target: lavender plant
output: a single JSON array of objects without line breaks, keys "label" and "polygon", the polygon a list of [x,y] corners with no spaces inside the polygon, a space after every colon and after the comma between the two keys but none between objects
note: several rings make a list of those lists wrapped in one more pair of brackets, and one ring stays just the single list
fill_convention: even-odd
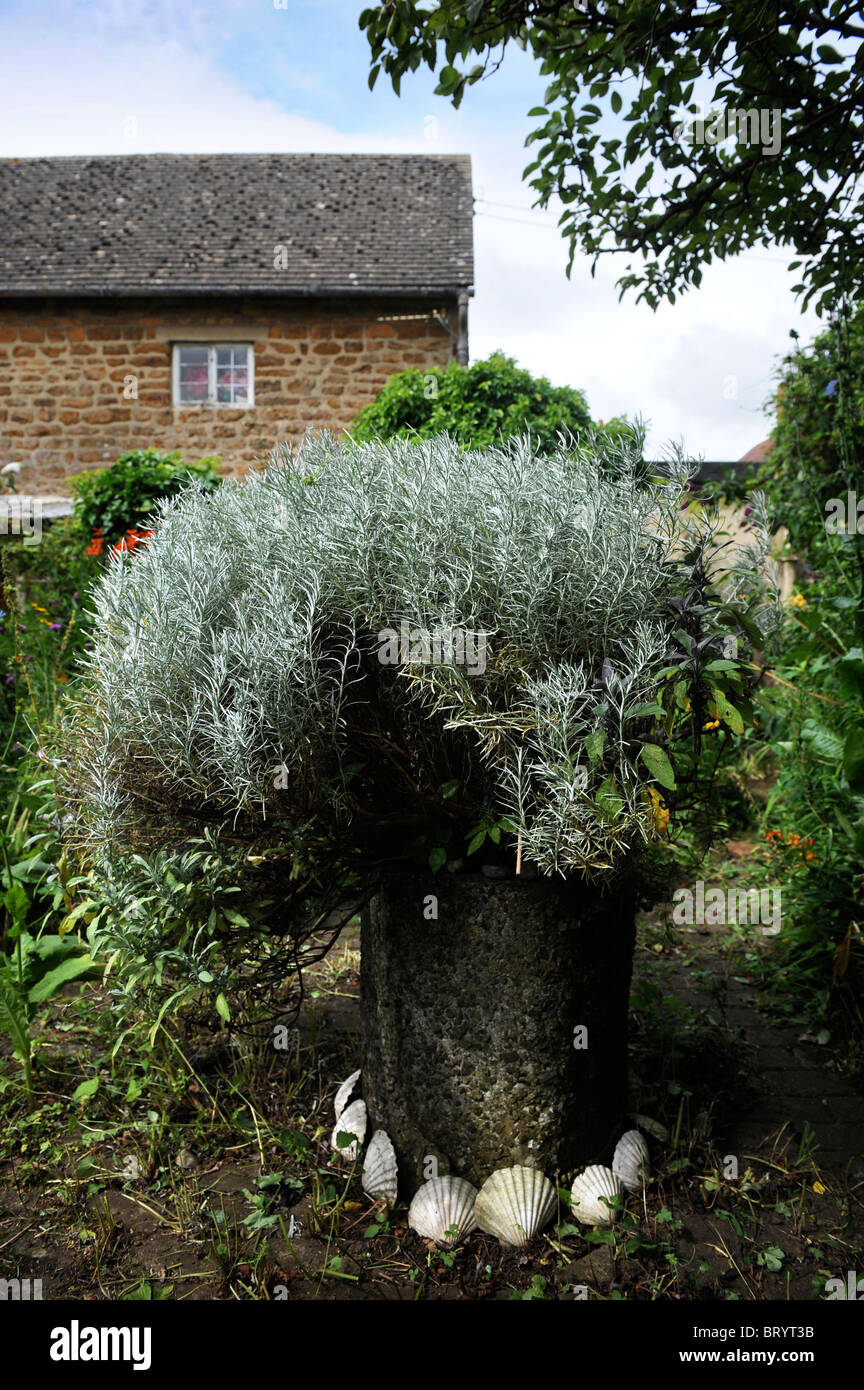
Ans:
[{"label": "lavender plant", "polygon": [[[603,878],[657,835],[657,796],[675,793],[675,744],[685,724],[698,744],[702,723],[719,709],[733,726],[746,695],[747,647],[769,630],[774,609],[763,502],[755,498],[753,546],[729,564],[714,519],[685,505],[691,469],[677,452],[657,478],[645,483],[639,437],[567,439],[539,460],[527,439],[468,453],[447,437],[359,445],[324,434],[274,451],[268,471],[169,500],[144,552],[113,558],[95,591],[95,637],[86,661],[87,685],[66,725],[66,798],[75,811],[77,849],[109,907],[100,917],[99,940],[138,962],[137,989],[146,973],[202,979],[221,991],[243,961],[259,979],[265,954],[279,941],[295,966],[321,945],[320,926],[332,906],[369,893],[388,866],[466,856],[482,825],[503,859],[519,853],[541,873]],[[430,659],[421,639],[431,632],[483,639],[484,664]],[[387,633],[409,634],[396,663],[383,659]],[[737,659],[728,654],[732,634],[742,643]]]}]

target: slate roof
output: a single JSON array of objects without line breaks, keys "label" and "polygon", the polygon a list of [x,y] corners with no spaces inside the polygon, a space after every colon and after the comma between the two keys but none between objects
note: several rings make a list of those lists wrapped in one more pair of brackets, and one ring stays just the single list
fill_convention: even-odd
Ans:
[{"label": "slate roof", "polygon": [[[154,154],[0,160],[0,295],[289,294],[436,292],[468,288],[473,284],[471,164],[469,156],[333,154]],[[273,268],[277,246],[285,246],[286,269]]]}]

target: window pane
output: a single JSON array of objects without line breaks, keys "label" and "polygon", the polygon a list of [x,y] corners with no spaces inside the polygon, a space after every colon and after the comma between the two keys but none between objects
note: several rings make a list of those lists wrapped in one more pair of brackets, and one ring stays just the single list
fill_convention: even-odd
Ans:
[{"label": "window pane", "polygon": [[217,388],[216,397],[218,403],[224,404],[245,403],[248,399],[248,349],[244,347],[217,349],[216,384]]},{"label": "window pane", "polygon": [[[251,349],[245,345],[239,346],[214,344],[178,348],[178,403],[248,404],[250,396]],[[210,377],[214,368],[215,381]]]},{"label": "window pane", "polygon": [[180,381],[179,398],[182,402],[206,402],[208,398],[208,384],[206,378],[202,381]]}]

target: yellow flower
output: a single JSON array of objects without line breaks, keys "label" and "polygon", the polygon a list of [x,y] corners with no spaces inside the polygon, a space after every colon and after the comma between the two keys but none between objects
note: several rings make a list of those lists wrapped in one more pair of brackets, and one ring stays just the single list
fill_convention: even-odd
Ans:
[{"label": "yellow flower", "polygon": [[796,593],[791,596],[789,602],[791,606],[799,609],[803,609],[807,607],[807,600],[802,594]]},{"label": "yellow flower", "polygon": [[706,722],[703,726],[703,731],[709,731],[719,727],[720,723],[720,719],[715,719],[715,720]]},{"label": "yellow flower", "polygon": [[822,1183],[817,1181],[813,1183],[813,1191],[819,1195],[824,1195],[827,1189]]},{"label": "yellow flower", "polygon": [[32,602],[31,607],[40,613],[47,614],[49,611]]},{"label": "yellow flower", "polygon": [[643,788],[643,797],[649,809],[649,815],[655,834],[661,837],[666,835],[670,816],[669,811],[663,798],[656,788],[649,786]]}]

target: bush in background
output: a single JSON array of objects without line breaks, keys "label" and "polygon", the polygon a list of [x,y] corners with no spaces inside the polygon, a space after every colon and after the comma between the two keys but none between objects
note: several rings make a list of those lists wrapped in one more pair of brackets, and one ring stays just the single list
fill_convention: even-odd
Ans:
[{"label": "bush in background", "polygon": [[70,488],[75,499],[74,521],[76,528],[91,540],[96,535],[104,546],[118,543],[130,533],[139,533],[162,499],[173,497],[184,487],[193,482],[209,493],[221,482],[216,471],[219,458],[203,458],[196,464],[185,463],[177,451],[166,453],[151,449],[129,451],[121,455],[111,467],[82,473],[70,479]]},{"label": "bush in background", "polygon": [[775,401],[777,417],[771,436],[773,447],[759,474],[759,483],[769,494],[777,523],[787,525],[791,546],[802,552],[820,551],[825,535],[826,503],[832,498],[845,498],[851,489],[864,497],[864,365],[864,305],[837,314],[829,327],[807,348],[798,347],[784,359]]},{"label": "bush in background", "polygon": [[[350,432],[359,443],[416,435],[425,438],[446,432],[463,447],[480,448],[498,445],[512,436],[530,433],[536,453],[554,450],[559,432],[581,435],[598,428],[592,422],[584,393],[571,387],[553,387],[546,377],[535,377],[517,366],[516,361],[499,351],[467,367],[455,363],[425,372],[411,369],[395,374],[374,400],[360,411]],[[602,428],[613,435],[627,430],[626,421],[619,419]]]}]

